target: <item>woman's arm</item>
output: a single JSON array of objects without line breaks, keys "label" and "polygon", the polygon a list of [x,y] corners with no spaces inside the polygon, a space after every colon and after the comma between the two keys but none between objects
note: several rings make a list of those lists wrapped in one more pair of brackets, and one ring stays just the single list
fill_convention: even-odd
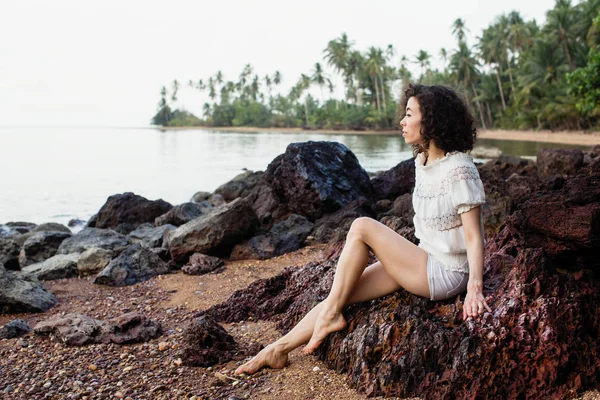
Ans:
[{"label": "woman's arm", "polygon": [[464,231],[468,262],[469,266],[469,279],[467,289],[467,293],[463,309],[463,319],[470,317],[476,317],[484,312],[484,310],[491,311],[483,295],[483,273],[484,255],[483,234],[480,223],[480,207],[478,206],[466,212],[460,214]]}]

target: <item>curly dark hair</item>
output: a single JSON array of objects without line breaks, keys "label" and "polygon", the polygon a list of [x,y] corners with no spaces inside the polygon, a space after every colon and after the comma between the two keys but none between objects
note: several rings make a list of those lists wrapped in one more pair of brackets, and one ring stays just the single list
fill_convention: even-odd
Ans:
[{"label": "curly dark hair", "polygon": [[472,113],[465,100],[453,89],[445,86],[437,85],[428,86],[419,84],[410,84],[405,89],[396,113],[395,123],[399,126],[406,113],[407,103],[410,97],[415,97],[419,104],[421,116],[421,132],[423,136],[424,146],[418,145],[413,145],[413,153],[416,155],[427,150],[431,141],[435,141],[435,145],[446,152],[458,151],[467,152],[473,149],[477,134]]}]

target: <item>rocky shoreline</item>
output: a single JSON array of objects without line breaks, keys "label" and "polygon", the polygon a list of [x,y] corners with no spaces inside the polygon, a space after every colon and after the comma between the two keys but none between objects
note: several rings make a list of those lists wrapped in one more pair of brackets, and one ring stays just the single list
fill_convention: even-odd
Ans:
[{"label": "rocky shoreline", "polygon": [[[282,375],[267,371],[252,377],[233,377],[230,370],[251,354],[278,334],[273,328],[286,331],[327,293],[345,235],[355,217],[374,217],[414,242],[411,196],[414,185],[414,159],[370,178],[347,147],[333,142],[293,143],[262,172],[245,172],[212,193],[197,192],[190,202],[174,206],[161,200],[151,201],[132,193],[114,194],[77,235],[62,225],[13,222],[0,225],[0,366],[9,372],[0,376],[0,388],[8,398],[265,398],[297,398],[274,389],[272,379]],[[401,291],[385,298],[348,308],[349,329],[330,336],[317,355],[332,371],[324,385],[339,388],[348,399],[368,396],[444,398],[498,397],[505,398],[573,398],[597,387],[600,292],[597,250],[600,246],[600,145],[589,150],[540,150],[535,161],[503,156],[478,166],[486,190],[487,204],[483,207],[486,247],[485,291],[494,310],[477,321],[461,322],[462,296],[447,302],[431,302]],[[227,276],[211,299],[196,307],[171,301],[190,286]],[[327,398],[319,375],[307,396]],[[278,267],[249,273],[273,262]],[[197,299],[205,295],[203,288],[192,292]]]}]

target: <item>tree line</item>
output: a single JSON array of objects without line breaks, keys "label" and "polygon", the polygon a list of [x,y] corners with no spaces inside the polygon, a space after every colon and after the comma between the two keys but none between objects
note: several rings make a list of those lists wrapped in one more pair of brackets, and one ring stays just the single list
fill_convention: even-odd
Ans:
[{"label": "tree line", "polygon": [[[164,126],[210,126],[303,127],[309,129],[395,129],[396,100],[392,89],[402,87],[409,82],[450,85],[460,91],[470,101],[480,128],[575,130],[600,128],[600,0],[587,0],[575,5],[569,0],[557,0],[553,8],[547,12],[545,24],[539,27],[535,20],[525,21],[517,11],[499,16],[477,37],[474,45],[467,44],[465,21],[459,18],[451,25],[451,31],[458,43],[455,50],[440,49],[439,54],[444,69],[431,68],[432,55],[423,49],[411,58],[404,55],[397,57],[397,49],[391,44],[384,48],[372,47],[362,52],[354,48],[354,44],[345,33],[327,43],[322,62],[316,62],[312,70],[302,74],[286,95],[276,91],[284,78],[279,71],[260,77],[248,63],[236,79],[226,80],[221,70],[207,79],[189,80],[185,88],[209,94],[210,102],[204,102],[202,116],[198,117],[176,106],[181,85],[177,80],[161,89],[157,113],[152,119],[152,124]],[[333,98],[335,89],[331,75],[324,71],[325,62],[340,79],[343,86],[343,98]],[[413,76],[408,67],[412,62],[418,66],[418,76]]]}]

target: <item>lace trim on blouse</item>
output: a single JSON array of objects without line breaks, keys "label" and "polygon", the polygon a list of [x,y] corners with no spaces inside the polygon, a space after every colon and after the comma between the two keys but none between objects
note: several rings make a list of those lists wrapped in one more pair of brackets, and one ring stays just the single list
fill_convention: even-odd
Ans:
[{"label": "lace trim on blouse", "polygon": [[459,214],[455,214],[451,215],[445,215],[437,217],[427,218],[422,218],[424,225],[428,228],[434,230],[441,231],[450,230],[461,226],[462,222],[461,218]]},{"label": "lace trim on blouse", "polygon": [[449,193],[452,184],[464,180],[476,180],[481,178],[475,166],[459,166],[449,171],[448,176],[439,183],[419,183],[415,189],[415,196],[422,198],[435,198]]}]

